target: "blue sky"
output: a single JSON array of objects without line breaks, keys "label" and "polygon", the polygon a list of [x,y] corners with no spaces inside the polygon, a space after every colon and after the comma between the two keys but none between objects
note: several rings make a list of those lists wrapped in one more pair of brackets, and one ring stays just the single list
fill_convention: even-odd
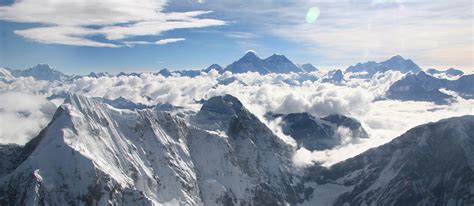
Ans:
[{"label": "blue sky", "polygon": [[[62,1],[46,0],[25,0],[16,2],[0,0],[0,65],[16,69],[25,69],[39,63],[47,63],[66,73],[87,73],[91,71],[106,71],[110,72],[155,71],[162,68],[179,69],[202,69],[215,62],[224,66],[239,58],[248,50],[255,50],[262,58],[275,53],[284,54],[297,63],[311,63],[318,67],[343,68],[355,63],[371,60],[380,61],[397,54],[412,59],[421,66],[442,68],[455,67],[468,71],[474,68],[474,13],[472,0],[438,1],[394,0],[292,1],[261,0],[252,2],[240,0],[203,0],[199,1],[183,0],[139,0],[135,1],[115,0]],[[317,7],[321,12],[316,21],[311,23],[305,21],[306,14],[311,7]]]}]

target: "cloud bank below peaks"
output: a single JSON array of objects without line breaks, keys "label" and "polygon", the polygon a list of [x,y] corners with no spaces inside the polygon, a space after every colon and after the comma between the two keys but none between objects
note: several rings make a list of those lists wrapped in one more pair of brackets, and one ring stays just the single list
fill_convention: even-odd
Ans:
[{"label": "cloud bank below peaks", "polygon": [[[326,166],[355,155],[369,148],[383,144],[402,134],[406,130],[421,124],[438,120],[444,118],[469,114],[474,114],[474,100],[465,100],[460,98],[455,102],[448,105],[438,105],[427,102],[408,102],[389,100],[379,100],[391,83],[404,76],[399,73],[389,73],[374,75],[373,79],[363,80],[350,78],[343,84],[322,83],[318,80],[301,81],[302,74],[274,74],[260,75],[256,73],[232,74],[228,72],[221,74],[211,71],[192,78],[176,76],[165,77],[150,73],[145,73],[138,75],[106,76],[98,78],[84,77],[68,82],[58,83],[42,81],[36,81],[31,78],[17,78],[8,83],[0,82],[0,94],[13,93],[20,95],[11,98],[19,98],[23,94],[27,95],[40,96],[44,102],[48,102],[45,97],[58,96],[65,92],[70,92],[92,97],[104,97],[110,99],[123,97],[136,103],[151,105],[162,103],[167,103],[181,107],[191,112],[200,110],[201,105],[200,100],[220,95],[229,94],[238,98],[250,112],[254,114],[281,138],[290,144],[294,144],[291,138],[282,134],[279,121],[268,121],[263,117],[267,113],[284,113],[307,112],[317,117],[324,116],[335,113],[353,117],[360,121],[370,137],[359,142],[349,142],[333,149],[314,153],[303,150],[299,151],[295,157],[295,161],[302,165],[310,164],[314,161],[320,162]],[[2,107],[13,115],[16,110],[11,103]],[[13,141],[8,134],[3,134],[0,142],[20,142]],[[315,79],[321,79],[325,74],[313,73]],[[229,79],[234,80],[223,84],[218,84],[222,79]],[[0,128],[3,132],[8,126],[0,123]],[[33,110],[38,111],[41,106],[35,106]],[[40,126],[34,127],[39,133]]]}]

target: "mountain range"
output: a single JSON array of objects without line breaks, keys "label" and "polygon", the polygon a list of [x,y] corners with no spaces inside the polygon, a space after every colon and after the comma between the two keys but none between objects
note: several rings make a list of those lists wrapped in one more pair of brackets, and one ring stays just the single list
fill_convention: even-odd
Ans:
[{"label": "mountain range", "polygon": [[391,99],[435,102],[439,104],[444,104],[453,100],[454,96],[440,91],[442,89],[453,91],[458,95],[465,99],[474,99],[474,74],[466,75],[461,76],[459,79],[455,80],[442,79],[431,76],[422,71],[416,74],[409,74],[400,80],[392,84],[386,93],[386,97]]},{"label": "mountain range", "polygon": [[[474,202],[472,187],[474,183],[474,116],[452,118],[416,127],[390,142],[327,168],[317,164],[307,167],[296,167],[292,161],[296,148],[284,142],[253,114],[247,110],[237,98],[229,95],[212,97],[204,102],[201,109],[196,114],[180,115],[178,111],[171,112],[153,108],[118,109],[100,99],[69,94],[48,125],[40,134],[23,147],[7,145],[0,146],[1,162],[0,205],[140,205],[175,204],[190,205],[345,205],[435,205],[460,204],[468,205]],[[330,116],[322,119],[336,125],[359,126],[352,121],[340,116]]]},{"label": "mountain range", "polygon": [[346,70],[346,72],[359,73],[357,74],[353,75],[357,77],[370,78],[378,72],[382,73],[388,71],[388,70],[399,71],[403,73],[409,73],[407,72],[416,73],[421,72],[421,68],[410,59],[406,59],[399,55],[396,55],[387,60],[378,63],[374,61],[369,61],[365,63],[359,63],[355,65],[349,66]]}]

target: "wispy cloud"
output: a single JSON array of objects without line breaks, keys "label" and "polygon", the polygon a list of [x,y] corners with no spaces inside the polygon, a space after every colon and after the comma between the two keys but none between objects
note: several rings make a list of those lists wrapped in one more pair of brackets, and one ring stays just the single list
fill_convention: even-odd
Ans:
[{"label": "wispy cloud", "polygon": [[[49,0],[39,2],[34,0],[15,1],[12,5],[0,7],[0,19],[14,22],[33,23],[39,23],[40,26],[28,29],[20,30],[16,30],[15,33],[24,37],[38,42],[50,44],[61,44],[79,46],[110,47],[119,47],[125,45],[127,39],[139,36],[159,36],[164,32],[179,29],[185,29],[200,28],[213,26],[226,25],[225,21],[207,18],[199,18],[199,16],[209,13],[209,11],[171,12],[163,12],[166,0],[148,0],[126,1],[109,0],[101,1],[67,1],[63,2],[59,1]],[[100,38],[106,38],[102,41],[99,41]]]},{"label": "wispy cloud", "polygon": [[186,38],[170,38],[168,39],[162,39],[158,41],[155,42],[155,44],[165,44],[177,42],[186,40],[184,39]]},{"label": "wispy cloud", "polygon": [[307,44],[309,48],[309,52],[313,52],[327,59],[328,64],[349,64],[355,61],[380,60],[394,54],[401,54],[417,60],[422,65],[442,65],[448,64],[473,67],[474,45],[472,21],[473,17],[473,5],[471,1],[439,2],[417,2],[377,1],[364,4],[344,3],[325,3],[317,4],[321,10],[320,18],[312,25],[305,22],[296,20],[290,21],[278,27],[272,27],[272,31],[278,35],[292,40],[296,42]]},{"label": "wispy cloud", "polygon": [[121,43],[123,43],[127,46],[132,47],[136,45],[153,45],[151,44],[161,45],[166,44],[173,43],[186,40],[185,38],[169,38],[165,39],[161,39],[157,41],[152,42],[148,41],[125,41]]}]

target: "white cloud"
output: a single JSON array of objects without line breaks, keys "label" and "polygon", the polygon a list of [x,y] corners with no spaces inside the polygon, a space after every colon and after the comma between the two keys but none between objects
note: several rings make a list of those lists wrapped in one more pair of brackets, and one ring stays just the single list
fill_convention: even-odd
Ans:
[{"label": "white cloud", "polygon": [[162,39],[154,43],[159,44],[165,44],[177,42],[186,40],[184,39],[186,38],[170,38],[168,39]]},{"label": "white cloud", "polygon": [[[158,36],[164,32],[179,29],[203,28],[204,27],[225,25],[225,22],[217,19],[199,18],[199,16],[210,12],[208,11],[170,12],[163,12],[165,6],[167,2],[164,0],[138,0],[136,1],[116,0],[94,1],[96,0],[70,2],[69,0],[64,2],[52,0],[41,1],[29,0],[17,1],[10,6],[0,6],[0,19],[16,22],[33,23],[39,23],[43,25],[27,29],[16,30],[15,33],[24,37],[38,42],[52,44],[61,44],[79,46],[112,47],[117,47],[127,45],[127,38],[149,35]],[[101,41],[91,38],[95,36],[105,37],[107,42]]]},{"label": "white cloud", "polygon": [[48,101],[41,95],[32,95],[24,93],[14,92],[9,92],[7,93],[0,93],[0,112],[0,143],[10,143],[23,144],[33,137],[37,135],[40,130],[46,126],[57,107],[52,103]]},{"label": "white cloud", "polygon": [[[474,100],[465,100],[459,97],[457,102],[450,105],[437,105],[425,102],[405,102],[389,100],[379,101],[372,101],[382,95],[391,83],[404,76],[398,72],[391,72],[376,75],[371,79],[367,81],[352,79],[345,85],[336,85],[310,81],[298,82],[299,74],[276,74],[260,75],[256,73],[232,74],[228,72],[220,76],[216,72],[204,73],[194,78],[173,76],[166,78],[162,76],[146,73],[139,76],[102,77],[98,78],[83,77],[72,82],[61,84],[35,80],[31,78],[18,78],[9,83],[0,82],[0,93],[20,92],[29,94],[47,96],[65,91],[91,96],[103,97],[114,99],[122,96],[133,101],[146,104],[169,103],[191,110],[198,111],[201,105],[195,101],[218,95],[229,94],[235,96],[254,114],[258,117],[282,139],[290,144],[294,144],[293,140],[282,133],[277,120],[268,122],[262,117],[268,112],[280,113],[299,112],[308,112],[316,116],[323,116],[334,113],[338,113],[354,117],[360,121],[369,134],[371,138],[357,142],[350,141],[351,137],[343,138],[348,140],[343,145],[327,151],[312,152],[300,150],[295,157],[295,161],[301,165],[307,164],[317,160],[327,166],[358,154],[370,148],[386,143],[412,127],[444,118],[469,114],[474,114]],[[238,80],[228,85],[216,85],[219,79],[233,77]],[[25,141],[38,133],[42,126],[32,126],[28,138],[21,138]],[[3,134],[0,142],[13,141],[10,134]],[[7,124],[0,124],[0,130],[4,131],[8,127],[14,127]],[[29,99],[28,103],[35,104],[42,101]],[[37,111],[40,106],[35,106],[31,111]],[[325,73],[313,73],[321,77]],[[340,131],[340,135],[344,136],[344,131]],[[18,111],[12,108],[8,111]],[[18,119],[10,122],[17,122]]]},{"label": "white cloud", "polygon": [[316,3],[321,10],[320,18],[313,25],[300,20],[300,10],[290,14],[289,20],[277,27],[270,25],[269,29],[276,34],[294,41],[307,45],[309,52],[313,52],[325,59],[323,64],[332,65],[350,64],[354,61],[382,60],[388,56],[395,54],[413,57],[420,65],[455,65],[473,68],[472,56],[474,55],[474,31],[472,27],[473,11],[472,0],[450,2],[442,1],[426,2],[418,1],[396,2],[379,1],[375,4],[360,2],[346,2],[340,3],[328,2]]}]

